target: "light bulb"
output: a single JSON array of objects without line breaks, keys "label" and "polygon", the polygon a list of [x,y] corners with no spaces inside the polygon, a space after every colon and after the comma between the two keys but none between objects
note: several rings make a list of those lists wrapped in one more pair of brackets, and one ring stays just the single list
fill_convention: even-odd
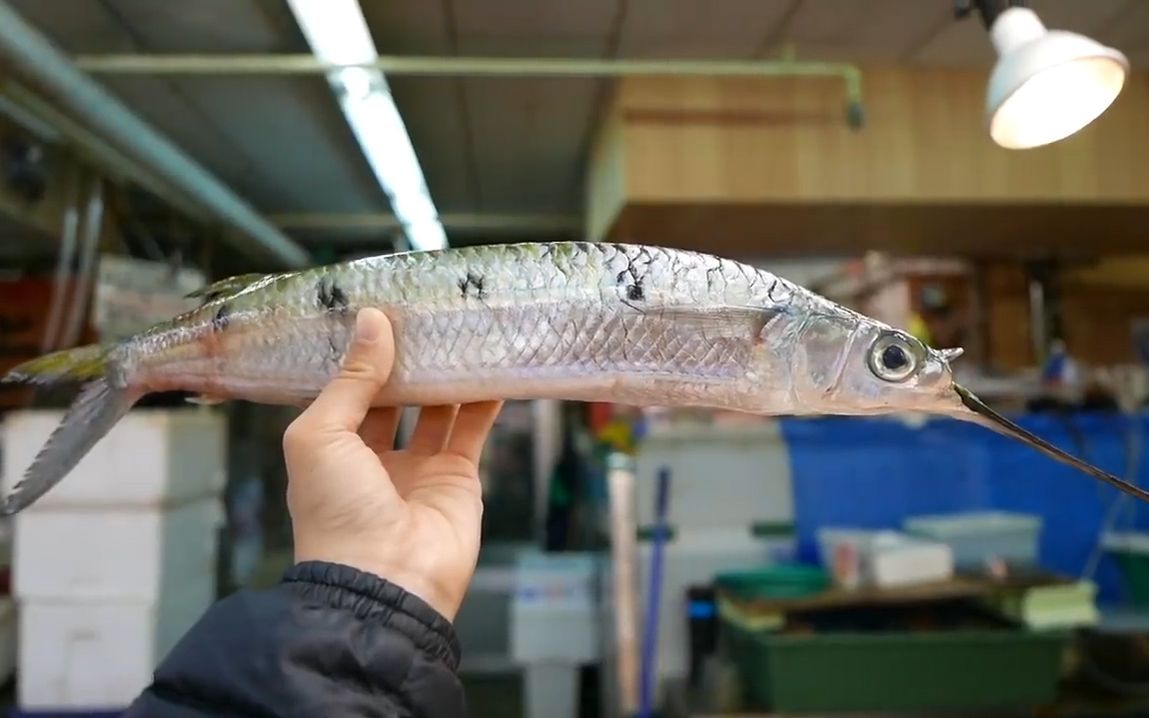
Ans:
[{"label": "light bulb", "polygon": [[986,99],[986,112],[990,135],[1001,146],[1012,149],[1032,148],[1055,142],[1076,133],[1099,117],[1113,103],[1125,84],[1129,63],[1123,54],[1083,36],[1063,31],[1048,31],[1030,9],[1014,7],[1002,12],[990,30],[1000,57],[990,77]]}]

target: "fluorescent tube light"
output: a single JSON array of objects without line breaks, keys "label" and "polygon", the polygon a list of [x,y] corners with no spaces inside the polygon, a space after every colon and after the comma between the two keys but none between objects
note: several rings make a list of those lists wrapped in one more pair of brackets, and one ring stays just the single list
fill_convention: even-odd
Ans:
[{"label": "fluorescent tube light", "polygon": [[[343,67],[330,74],[329,78],[344,113],[377,180],[388,197],[392,209],[402,227],[412,248],[418,250],[440,249],[447,246],[447,240],[404,123],[383,74],[374,68],[360,67]],[[322,61],[338,65],[355,65],[373,62],[378,56],[358,0],[287,0],[314,54]]]},{"label": "fluorescent tube light", "polygon": [[323,61],[334,64],[347,65],[373,62],[378,55],[361,9],[358,0],[287,0],[289,5],[315,56]]}]

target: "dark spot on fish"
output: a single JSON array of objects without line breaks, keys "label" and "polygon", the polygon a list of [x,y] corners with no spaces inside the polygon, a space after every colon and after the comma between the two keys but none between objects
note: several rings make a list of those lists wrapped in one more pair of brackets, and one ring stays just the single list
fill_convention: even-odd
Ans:
[{"label": "dark spot on fish", "polygon": [[458,284],[462,297],[465,298],[471,295],[481,299],[485,296],[484,289],[484,280],[482,276],[469,272],[463,279],[459,280]]},{"label": "dark spot on fish", "polygon": [[720,277],[721,279],[721,270],[719,266],[713,266],[708,268],[706,273],[707,279],[708,287],[713,288],[717,287]]},{"label": "dark spot on fish", "polygon": [[628,270],[623,270],[618,273],[616,277],[616,283],[620,285],[625,283],[628,272]]},{"label": "dark spot on fish", "polygon": [[226,330],[230,322],[231,308],[228,303],[224,302],[219,307],[212,320],[212,328],[214,332],[222,332]]},{"label": "dark spot on fish", "polygon": [[332,311],[336,311],[340,313],[346,313],[349,307],[349,301],[344,291],[336,284],[332,278],[325,276],[319,280],[317,287],[317,300],[320,307]]},{"label": "dark spot on fish", "polygon": [[627,298],[631,301],[640,301],[644,299],[645,294],[641,282],[635,282],[627,287]]}]

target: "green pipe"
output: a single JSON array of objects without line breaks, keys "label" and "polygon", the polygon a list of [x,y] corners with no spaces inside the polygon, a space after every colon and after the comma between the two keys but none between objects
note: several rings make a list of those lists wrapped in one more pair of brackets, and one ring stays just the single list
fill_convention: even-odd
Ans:
[{"label": "green pipe", "polygon": [[845,63],[791,60],[613,60],[566,58],[522,58],[379,56],[374,62],[342,65],[322,61],[310,54],[219,54],[215,55],[193,54],[130,54],[126,55],[82,55],[75,58],[77,69],[94,74],[194,75],[323,74],[351,67],[374,69],[393,75],[449,76],[562,77],[695,76],[788,77],[838,77],[844,81],[850,101],[861,102],[861,72],[856,66]]}]

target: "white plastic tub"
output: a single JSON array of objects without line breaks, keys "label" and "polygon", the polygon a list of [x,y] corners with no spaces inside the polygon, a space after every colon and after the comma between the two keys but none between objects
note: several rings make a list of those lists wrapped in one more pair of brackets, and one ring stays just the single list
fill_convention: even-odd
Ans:
[{"label": "white plastic tub", "polygon": [[982,568],[990,560],[1002,560],[1012,566],[1032,566],[1037,564],[1039,540],[1043,522],[1040,516],[996,511],[984,511],[937,515],[927,515],[908,518],[904,523],[906,533],[943,542],[951,547],[956,565],[962,568]]},{"label": "white plastic tub", "polygon": [[887,530],[877,531],[827,527],[818,531],[818,539],[822,562],[833,575],[837,584],[845,588],[852,588],[864,585],[883,587],[905,586],[947,580],[953,576],[954,563],[951,549],[943,543],[912,537],[900,532]]}]

